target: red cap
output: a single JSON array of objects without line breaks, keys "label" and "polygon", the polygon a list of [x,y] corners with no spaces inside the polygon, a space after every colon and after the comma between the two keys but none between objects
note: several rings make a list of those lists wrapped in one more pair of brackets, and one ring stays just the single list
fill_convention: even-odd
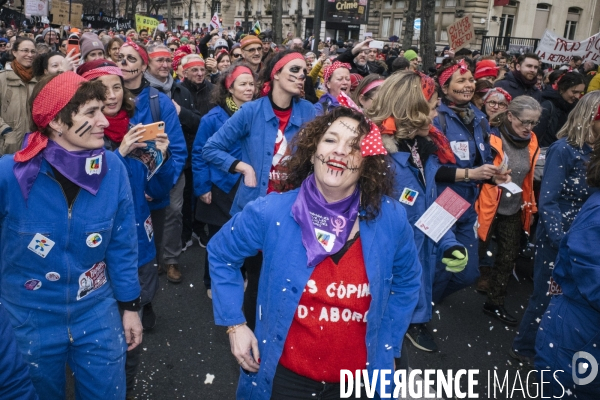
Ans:
[{"label": "red cap", "polygon": [[498,69],[499,69],[496,65],[495,61],[491,60],[482,60],[476,64],[475,74],[474,76],[476,80],[488,76],[493,76],[495,79],[498,75]]}]

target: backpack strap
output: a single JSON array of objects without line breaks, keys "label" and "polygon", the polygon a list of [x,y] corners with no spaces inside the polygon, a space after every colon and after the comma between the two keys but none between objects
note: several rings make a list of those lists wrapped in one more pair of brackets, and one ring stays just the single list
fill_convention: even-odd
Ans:
[{"label": "backpack strap", "polygon": [[150,87],[149,96],[150,94],[150,109],[153,121],[156,122],[161,121],[161,116],[159,98],[159,92],[156,88],[152,87]]}]

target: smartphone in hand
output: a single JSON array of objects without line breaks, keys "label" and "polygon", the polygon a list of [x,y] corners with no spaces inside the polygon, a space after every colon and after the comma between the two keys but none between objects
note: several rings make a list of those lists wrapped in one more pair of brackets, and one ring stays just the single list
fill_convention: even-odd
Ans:
[{"label": "smartphone in hand", "polygon": [[138,142],[142,142],[149,141],[156,139],[157,135],[160,133],[164,133],[164,122],[161,121],[146,125],[142,125],[145,130]]}]

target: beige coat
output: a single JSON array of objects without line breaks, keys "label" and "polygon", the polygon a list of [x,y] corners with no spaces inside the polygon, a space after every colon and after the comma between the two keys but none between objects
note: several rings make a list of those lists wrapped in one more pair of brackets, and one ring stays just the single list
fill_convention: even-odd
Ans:
[{"label": "beige coat", "polygon": [[[30,108],[28,104],[28,100],[34,87],[37,82],[36,78],[32,79],[27,85],[11,70],[0,71],[0,156],[6,154],[13,154],[20,149],[26,132],[30,131]],[[12,131],[2,135],[10,127]]]}]

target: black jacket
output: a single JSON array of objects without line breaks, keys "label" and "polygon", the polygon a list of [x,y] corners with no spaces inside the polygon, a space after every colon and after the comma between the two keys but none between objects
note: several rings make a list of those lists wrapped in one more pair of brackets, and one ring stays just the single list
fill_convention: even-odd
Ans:
[{"label": "black jacket", "polygon": [[194,107],[199,114],[201,118],[209,112],[215,105],[211,102],[211,93],[214,87],[214,86],[210,81],[210,79],[205,79],[204,82],[199,85],[194,84],[188,80],[184,80],[183,86],[188,89],[191,94],[193,99]]},{"label": "black jacket", "polygon": [[577,101],[571,104],[565,101],[557,90],[549,88],[542,92],[542,100],[541,104],[543,109],[539,125],[533,129],[538,139],[539,147],[548,147],[557,140],[556,135],[566,122],[569,114],[577,104]]},{"label": "black jacket", "polygon": [[170,96],[181,108],[179,115],[178,115],[188,150],[188,156],[185,168],[191,167],[191,149],[200,123],[201,115],[196,110],[194,106],[194,99],[190,91],[181,84],[174,82],[171,88],[171,93],[169,94],[164,92],[164,87],[151,85],[160,91]]},{"label": "black jacket", "polygon": [[535,98],[538,102],[542,103],[542,93],[536,86],[528,87],[524,86],[523,84],[516,79],[512,71],[506,74],[503,79],[495,82],[494,86],[501,88],[505,90],[511,95],[513,99],[519,96],[523,95],[527,95]]},{"label": "black jacket", "polygon": [[374,74],[385,75],[387,71],[386,71],[384,66],[380,63],[376,61],[374,62],[367,61],[367,63],[364,67],[360,67],[355,64],[354,61],[355,56],[352,52],[352,48],[348,48],[345,52],[341,54],[337,57],[337,61],[347,63],[351,65],[350,73],[357,73],[364,77],[370,74]]}]

